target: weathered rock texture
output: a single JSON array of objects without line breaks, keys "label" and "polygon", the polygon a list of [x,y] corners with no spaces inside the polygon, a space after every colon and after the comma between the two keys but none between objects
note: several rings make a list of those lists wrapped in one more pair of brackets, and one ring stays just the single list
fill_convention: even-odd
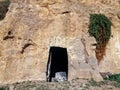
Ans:
[{"label": "weathered rock texture", "polygon": [[[120,73],[120,1],[118,0],[11,0],[11,3],[9,7],[9,10],[4,20],[0,21],[0,78],[0,83],[9,83],[21,81],[26,80],[46,80],[46,66],[48,58],[50,46],[58,46],[67,48],[68,52],[69,60],[69,71],[68,76],[69,80],[77,77],[82,78],[93,78],[97,80],[101,80],[102,79],[98,72],[103,72]],[[95,47],[91,45],[95,43],[95,39],[90,37],[88,33],[89,17],[91,13],[100,13],[104,14],[111,20],[113,24],[112,29],[112,35],[106,49],[106,54],[103,59],[99,66],[97,65],[97,61],[95,57]]]}]

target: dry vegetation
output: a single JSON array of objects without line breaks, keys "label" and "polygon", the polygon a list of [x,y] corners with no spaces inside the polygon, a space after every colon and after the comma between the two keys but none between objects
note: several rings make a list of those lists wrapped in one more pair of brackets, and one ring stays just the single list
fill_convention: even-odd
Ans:
[{"label": "dry vegetation", "polygon": [[18,83],[19,82],[10,85],[4,86],[2,89],[2,86],[0,90],[120,90],[120,84],[119,82],[106,80],[105,81],[97,82],[93,80],[81,79],[77,78],[73,80],[68,82],[60,82],[62,83],[58,82],[49,82],[51,83],[43,81],[42,82],[40,81],[26,81]]}]

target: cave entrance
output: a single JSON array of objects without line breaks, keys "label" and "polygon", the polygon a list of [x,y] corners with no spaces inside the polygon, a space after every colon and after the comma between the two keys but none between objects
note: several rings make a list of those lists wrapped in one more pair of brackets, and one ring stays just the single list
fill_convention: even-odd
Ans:
[{"label": "cave entrance", "polygon": [[66,48],[58,47],[50,47],[48,60],[47,65],[46,78],[48,82],[58,81],[58,82],[62,81],[66,81],[68,78],[68,60],[67,49]]}]

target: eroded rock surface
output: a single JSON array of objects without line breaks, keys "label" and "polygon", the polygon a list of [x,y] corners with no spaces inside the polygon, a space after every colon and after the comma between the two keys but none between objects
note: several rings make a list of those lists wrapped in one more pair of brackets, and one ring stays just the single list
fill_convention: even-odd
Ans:
[{"label": "eroded rock surface", "polygon": [[[0,21],[0,28],[1,26],[0,35],[0,83],[9,83],[22,81],[27,80],[45,80],[46,78],[45,71],[46,73],[46,65],[48,60],[49,50],[50,46],[58,46],[67,48],[68,52],[69,66],[69,71],[68,76],[69,80],[70,80],[76,77],[83,78],[93,78],[98,80],[102,80],[101,75],[100,77],[99,72],[103,72],[120,73],[120,20],[119,16],[120,12],[120,4],[119,0],[98,0],[100,1],[92,0],[11,0],[11,4],[10,4],[8,12],[4,20]],[[111,20],[113,24],[112,29],[112,35],[110,40],[107,46],[106,53],[102,61],[98,67],[97,62],[95,56],[95,47],[91,45],[95,43],[95,39],[90,37],[88,33],[89,15],[94,13],[100,13],[104,14]],[[81,40],[84,40],[85,45],[84,46]],[[88,60],[88,62],[85,61]]]}]

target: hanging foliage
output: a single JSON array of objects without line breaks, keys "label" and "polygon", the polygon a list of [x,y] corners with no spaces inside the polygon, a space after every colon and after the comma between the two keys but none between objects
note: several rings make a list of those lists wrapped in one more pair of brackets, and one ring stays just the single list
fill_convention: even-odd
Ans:
[{"label": "hanging foliage", "polygon": [[103,56],[105,53],[105,49],[106,45],[110,38],[111,34],[111,27],[112,23],[111,22],[105,15],[101,14],[91,14],[90,17],[90,23],[88,33],[89,31],[90,36],[94,37],[97,43],[96,48],[96,57],[98,60],[99,62],[103,57]]}]

